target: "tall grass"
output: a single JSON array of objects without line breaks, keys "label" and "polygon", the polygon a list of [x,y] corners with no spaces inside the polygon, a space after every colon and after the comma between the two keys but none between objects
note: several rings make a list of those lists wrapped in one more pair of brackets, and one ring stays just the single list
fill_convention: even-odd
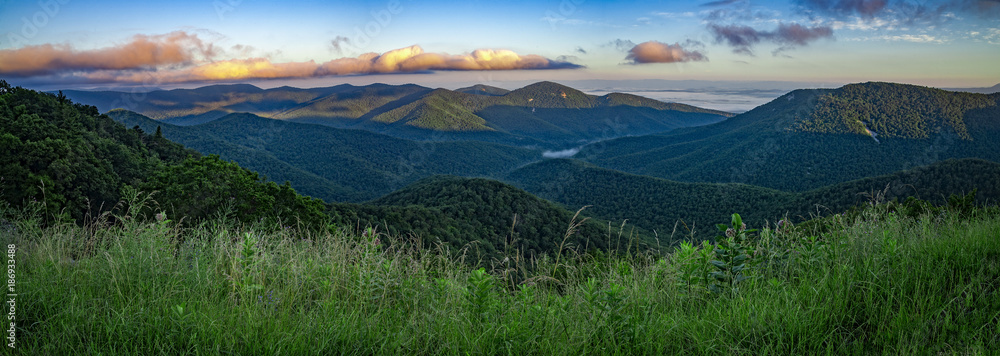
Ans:
[{"label": "tall grass", "polygon": [[175,222],[125,218],[115,225],[39,227],[37,219],[15,218],[2,227],[3,243],[17,244],[18,324],[16,354],[715,354],[987,354],[1000,349],[1000,216],[983,212],[961,218],[953,214],[907,218],[874,210],[849,221],[830,217],[826,233],[764,228],[747,239],[748,262],[738,291],[712,292],[715,245],[684,244],[671,254],[569,253],[529,260],[515,254],[481,269],[464,262],[462,250],[418,248],[401,238],[373,233],[311,233],[216,224],[181,229]]}]

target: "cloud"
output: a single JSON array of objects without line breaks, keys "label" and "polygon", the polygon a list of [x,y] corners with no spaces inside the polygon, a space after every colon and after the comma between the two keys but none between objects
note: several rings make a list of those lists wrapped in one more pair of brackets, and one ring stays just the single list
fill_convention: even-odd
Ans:
[{"label": "cloud", "polygon": [[834,21],[850,20],[856,18],[866,21],[875,21],[895,27],[899,24],[930,26],[958,19],[957,14],[965,14],[993,20],[1000,15],[1000,0],[939,0],[919,1],[897,0],[795,0],[800,12],[811,15],[822,15],[831,16]]},{"label": "cloud", "polygon": [[344,36],[338,36],[330,42],[331,49],[338,54],[343,54],[343,45],[350,45],[350,39]]},{"label": "cloud", "polygon": [[[366,53],[356,57],[345,57],[321,63],[315,61],[293,62],[275,62],[263,57],[228,59],[217,59],[224,53],[215,46],[183,31],[159,36],[135,36],[132,41],[116,47],[79,51],[67,45],[42,45],[0,51],[0,74],[18,77],[35,77],[46,76],[53,80],[98,82],[171,83],[228,80],[283,78],[302,78],[341,75],[353,75],[437,71],[523,70],[532,69],[570,69],[583,67],[565,60],[553,60],[537,55],[522,55],[509,50],[479,49],[467,54],[428,53],[416,45],[381,53]],[[233,47],[235,52],[245,52],[245,47]]]},{"label": "cloud", "polygon": [[809,10],[821,13],[846,16],[857,15],[868,18],[872,17],[886,9],[890,0],[796,0],[795,2]]},{"label": "cloud", "polygon": [[800,46],[804,46],[814,41],[825,38],[833,38],[833,32],[832,28],[825,26],[807,27],[796,23],[790,24],[779,23],[778,28],[773,31],[762,31],[745,25],[729,25],[723,26],[716,24],[709,24],[708,28],[715,38],[716,43],[723,43],[733,47],[733,52],[742,54],[753,55],[753,47],[762,42],[771,42],[782,46],[777,53]]},{"label": "cloud", "polygon": [[425,53],[420,46],[415,45],[408,47],[389,51],[380,55],[373,53],[364,54],[356,58],[346,58],[338,59],[322,64],[319,69],[320,75],[366,74],[380,73],[413,72],[432,70],[455,70],[460,71],[493,70],[541,69],[553,69],[580,68],[580,65],[562,61],[551,60],[537,55],[521,55],[508,50],[478,49],[469,54],[457,55],[451,55],[439,53]]},{"label": "cloud", "polygon": [[586,53],[588,52],[581,47],[579,46],[575,48],[575,52],[582,54],[588,54]]},{"label": "cloud", "polygon": [[904,35],[887,35],[865,38],[871,40],[896,41],[910,42],[917,43],[932,43],[941,44],[947,42],[946,40],[941,38],[924,34],[918,35],[902,34]]},{"label": "cloud", "polygon": [[612,47],[622,52],[627,52],[632,48],[636,46],[636,44],[629,40],[619,39],[615,39],[606,44],[602,45],[602,47]]},{"label": "cloud", "polygon": [[671,12],[654,12],[653,15],[669,19],[688,18],[694,17],[696,13],[690,12],[677,13]]},{"label": "cloud", "polygon": [[549,150],[543,152],[542,155],[545,158],[568,158],[573,156],[579,152],[581,148],[573,148],[569,149],[557,151],[553,151]]},{"label": "cloud", "polygon": [[639,44],[630,49],[626,58],[634,64],[653,63],[668,63],[698,61],[706,61],[708,60],[700,51],[692,51],[686,50],[678,43],[671,45],[655,41],[648,41]]},{"label": "cloud", "polygon": [[130,41],[119,46],[92,50],[77,50],[68,45],[57,45],[47,44],[11,49],[0,50],[0,74],[20,77],[44,75],[73,71],[116,70],[143,69],[190,64],[200,60],[207,60],[221,54],[221,50],[212,44],[201,40],[194,34],[178,31],[167,34],[154,36],[140,35],[133,36]]},{"label": "cloud", "polygon": [[557,61],[568,62],[574,62],[579,61],[579,57],[572,55],[561,55],[557,57],[556,58]]}]

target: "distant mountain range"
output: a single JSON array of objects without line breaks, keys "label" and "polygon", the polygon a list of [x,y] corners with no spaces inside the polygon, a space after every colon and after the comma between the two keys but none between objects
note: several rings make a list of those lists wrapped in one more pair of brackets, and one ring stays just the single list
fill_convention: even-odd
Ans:
[{"label": "distant mountain range", "polygon": [[102,111],[124,108],[163,122],[182,126],[206,123],[232,113],[249,113],[272,119],[319,124],[339,128],[353,128],[416,140],[476,140],[514,145],[553,148],[567,148],[598,140],[663,132],[682,127],[697,126],[721,121],[732,114],[682,104],[666,103],[634,95],[615,93],[595,97],[553,82],[539,82],[513,91],[482,85],[455,90],[433,89],[410,84],[397,86],[381,84],[363,86],[341,85],[324,88],[301,89],[286,87],[263,89],[250,85],[217,85],[194,89],[178,89],[137,94],[109,91],[92,92],[68,90],[62,93],[72,100],[96,106]]},{"label": "distant mountain range", "polygon": [[944,90],[953,91],[968,92],[972,93],[989,94],[996,93],[1000,92],[1000,84],[996,84],[995,86],[989,87],[964,88],[944,88]]}]

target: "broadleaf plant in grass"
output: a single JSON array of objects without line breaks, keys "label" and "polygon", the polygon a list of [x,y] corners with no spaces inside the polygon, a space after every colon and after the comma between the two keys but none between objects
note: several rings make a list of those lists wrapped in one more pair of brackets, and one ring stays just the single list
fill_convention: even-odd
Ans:
[{"label": "broadleaf plant in grass", "polygon": [[731,227],[724,224],[717,224],[717,229],[723,234],[716,237],[717,241],[714,251],[717,259],[709,261],[718,270],[710,273],[714,283],[710,284],[709,288],[713,293],[721,294],[727,291],[734,294],[738,293],[738,285],[749,278],[746,272],[751,259],[752,249],[750,245],[750,238],[756,229],[747,230],[739,214],[732,214]]}]

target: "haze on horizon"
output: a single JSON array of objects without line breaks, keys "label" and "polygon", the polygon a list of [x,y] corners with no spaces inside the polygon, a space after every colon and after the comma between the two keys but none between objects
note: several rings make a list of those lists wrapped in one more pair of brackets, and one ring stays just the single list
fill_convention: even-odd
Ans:
[{"label": "haze on horizon", "polygon": [[472,1],[455,2],[369,1],[339,4],[300,2],[278,4],[238,0],[152,2],[45,0],[38,2],[0,1],[0,79],[30,88],[51,89],[118,87],[168,88],[201,86],[216,83],[249,83],[264,87],[284,85],[307,87],[383,82],[455,87],[470,83],[485,83],[510,88],[512,84],[543,80],[584,82],[644,80],[823,83],[888,81],[943,87],[989,87],[1000,81],[1000,0],[803,0],[769,1],[730,0],[659,3],[581,0],[488,2]]}]

